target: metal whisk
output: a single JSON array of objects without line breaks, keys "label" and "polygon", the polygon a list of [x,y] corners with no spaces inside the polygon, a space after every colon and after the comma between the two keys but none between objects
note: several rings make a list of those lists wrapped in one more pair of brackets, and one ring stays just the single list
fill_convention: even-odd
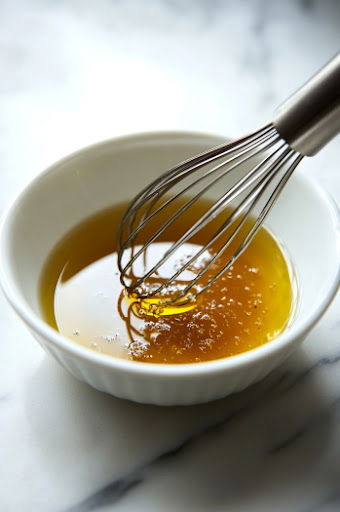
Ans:
[{"label": "metal whisk", "polygon": [[[279,108],[272,123],[249,135],[233,142],[224,144],[204,152],[177,165],[151,183],[132,200],[121,222],[119,233],[118,265],[121,273],[121,281],[129,293],[135,294],[140,298],[165,297],[164,301],[175,303],[191,300],[201,294],[229,269],[252,241],[291,175],[304,156],[313,156],[340,131],[340,53],[334,58]],[[175,242],[166,248],[161,257],[147,265],[147,252],[175,223],[179,223],[200,198],[204,198],[211,188],[221,191],[217,200],[185,230]],[[176,256],[177,252],[184,244],[189,242],[216,217],[225,211],[229,211],[219,226],[209,235],[209,239],[184,261],[179,261],[175,270],[160,281],[158,271]],[[212,272],[216,260],[225,254],[241,234],[241,241],[216,272]],[[225,239],[218,251],[207,260],[200,260],[217,240],[224,235]],[[188,281],[180,276],[191,268],[201,261],[198,272]],[[208,270],[209,278],[202,287],[197,285]],[[171,288],[182,279],[183,287]],[[254,217],[254,223],[249,223],[249,217]]]}]

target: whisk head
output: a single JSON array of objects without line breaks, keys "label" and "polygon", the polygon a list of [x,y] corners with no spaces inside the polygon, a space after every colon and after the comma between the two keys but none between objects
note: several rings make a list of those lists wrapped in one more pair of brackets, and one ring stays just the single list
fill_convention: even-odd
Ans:
[{"label": "whisk head", "polygon": [[[132,200],[121,222],[118,238],[118,264],[121,274],[121,281],[128,293],[142,299],[157,299],[167,303],[182,304],[197,298],[231,267],[235,261],[250,244],[292,173],[303,157],[289,146],[282,138],[273,125],[269,124],[261,129],[236,141],[224,144],[204,152],[177,165],[154,180]],[[198,200],[213,197],[213,202],[203,202]],[[152,249],[158,244],[157,251]],[[183,255],[183,246],[187,251]]]}]

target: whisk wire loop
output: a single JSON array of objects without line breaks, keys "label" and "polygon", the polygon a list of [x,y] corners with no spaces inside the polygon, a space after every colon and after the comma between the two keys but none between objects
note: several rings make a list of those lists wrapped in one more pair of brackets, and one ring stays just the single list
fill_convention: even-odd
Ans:
[{"label": "whisk wire loop", "polygon": [[[131,204],[122,221],[119,236],[118,264],[121,274],[121,281],[130,293],[137,292],[141,298],[156,296],[172,283],[192,264],[243,215],[241,219],[220,249],[187,286],[169,300],[173,302],[187,294],[230,245],[245,224],[254,208],[261,198],[265,188],[272,180],[283,165],[294,152],[280,137],[273,126],[269,125],[263,129],[240,140],[203,153],[178,165],[156,180],[142,191]],[[134,277],[132,270],[134,264],[159,237],[173,223],[213,186],[219,182],[235,169],[276,145],[275,150],[247,171],[244,176],[226,190],[222,195],[163,255],[157,262],[140,277]],[[149,278],[175,253],[177,249],[203,228],[235,199],[248,191],[245,197],[204,245],[175,272],[158,286],[147,292],[139,290],[140,286]],[[199,183],[205,185],[165,221],[137,251],[134,245],[136,238],[151,220],[156,218],[164,210]],[[205,165],[222,158],[221,162],[207,170],[160,205],[153,211],[158,201],[177,183],[183,179],[183,174],[192,176]],[[231,258],[219,272],[217,277],[228,270],[236,258]],[[255,234],[256,223],[245,239],[248,245]],[[202,289],[196,290],[195,297],[214,282],[214,277]],[[129,261],[123,264],[123,258],[129,248],[131,253]],[[136,220],[141,204],[145,207],[135,224]],[[242,243],[236,253],[245,250],[246,244]],[[210,178],[209,183],[204,182]]]},{"label": "whisk wire loop", "polygon": [[190,172],[198,166],[204,166],[218,158],[222,158],[236,149],[235,148],[239,149],[251,142],[268,133],[277,133],[275,127],[271,123],[258,130],[248,135],[231,142],[225,143],[208,150],[204,151],[193,157],[187,159],[173,167],[151,183],[139,192],[132,201],[126,211],[122,219],[123,224],[128,216],[130,216],[132,211],[138,208],[141,204],[147,200],[146,196],[149,190],[153,190],[156,184],[160,181],[166,183],[171,177],[176,176],[176,179],[180,179],[185,171]]},{"label": "whisk wire loop", "polygon": [[[145,203],[150,202],[133,233],[132,229],[135,219],[135,214],[138,210],[138,204],[131,212],[131,219],[129,223],[129,235],[124,244],[124,248],[144,226],[145,224],[191,189],[191,188],[207,178],[223,167],[247,153],[248,153],[254,148],[255,144],[258,145],[267,141],[273,136],[266,131],[256,142],[251,142],[246,149],[240,152],[236,155],[210,169],[196,180],[183,188],[160,206],[157,210],[150,214],[156,203],[167,193],[174,183],[169,182],[165,184],[161,179],[155,180],[150,186],[150,190],[155,185],[150,195],[144,198]],[[196,200],[203,196],[206,191],[224,177],[228,173],[232,171],[233,167],[227,170],[204,188],[186,205],[185,210]],[[190,169],[190,174],[202,167],[201,162]],[[227,152],[223,155],[215,156],[214,160],[224,157]],[[275,141],[271,141],[269,145],[264,147],[267,149],[274,144]],[[159,183],[159,188],[156,188],[156,183]],[[180,179],[177,175],[176,180]]]},{"label": "whisk wire loop", "polygon": [[[257,233],[265,219],[275,202],[276,197],[281,191],[295,168],[304,156],[298,154],[298,157],[288,172],[281,179],[275,190],[269,199],[256,220],[255,223],[242,242],[233,254],[231,258],[229,258],[225,266],[222,267],[201,289],[196,292],[195,297],[197,297],[213,284],[218,278],[228,271],[235,261],[247,248]],[[256,198],[238,226],[237,227],[221,250],[213,257],[214,261],[222,255],[248,219],[251,212],[265,190],[267,183],[267,181],[263,184],[261,193]],[[178,300],[181,296],[185,296],[188,292],[196,283],[201,276],[206,272],[207,268],[204,268],[202,272],[193,279],[187,287],[182,290],[175,299]],[[287,162],[292,155],[287,153],[287,157],[282,165]],[[270,182],[274,176],[272,176],[268,181]],[[172,297],[169,302],[174,300]],[[208,266],[210,262],[206,265]]]},{"label": "whisk wire loop", "polygon": [[[148,293],[149,297],[156,296],[179,277],[181,273],[185,270],[215,242],[242,214],[245,211],[244,215],[219,251],[208,261],[204,267],[195,277],[176,297],[168,300],[170,302],[186,295],[191,289],[225,251],[236,237],[249,218],[249,216],[264,192],[265,188],[280,170],[282,166],[286,164],[294,152],[284,143],[285,149],[280,156],[274,166],[273,162],[267,169],[267,173],[261,179],[256,190],[251,190],[240,204],[213,235],[208,242],[185,263],[181,267],[181,268],[154,290]],[[256,224],[250,231],[241,247],[243,252],[249,244],[258,229]],[[228,270],[235,260],[233,257],[222,269],[218,274],[219,276]],[[166,261],[168,254],[174,252],[175,243],[171,248],[158,263],[159,267]],[[213,279],[204,286],[205,289],[217,279]],[[184,243],[185,239],[177,242],[178,246]],[[197,296],[204,290],[196,291],[195,296]],[[274,155],[270,155],[265,161],[272,159]],[[155,267],[152,267],[150,276],[155,271]],[[133,290],[139,285],[137,281],[132,289]],[[264,164],[263,161],[259,166]],[[277,151],[283,147],[281,146]]]},{"label": "whisk wire loop", "polygon": [[[148,247],[185,211],[214,185],[238,166],[241,165],[258,154],[259,152],[270,148],[279,140],[278,136],[272,138],[264,147],[257,148],[252,154],[240,159],[244,153],[240,152],[238,155],[238,161],[233,166],[229,167],[206,186],[202,190],[186,203],[158,229],[142,248],[135,253],[125,267],[120,268],[122,279],[126,272]],[[122,243],[122,231],[120,234],[119,265],[120,267],[121,258],[122,254],[134,240],[139,232],[145,227],[147,223],[173,202],[174,198],[170,198],[167,202],[162,205],[154,212],[146,218],[143,218],[139,224],[133,231],[129,233],[125,241]],[[223,204],[225,194],[206,213],[200,220],[198,224],[196,223],[183,237],[173,245],[171,252],[167,252],[164,256],[169,257],[184,240],[186,234],[186,239],[196,233],[195,228],[204,226],[204,222],[217,212]],[[226,166],[236,158],[231,158],[219,164],[205,174],[186,188],[185,192],[212,173]],[[256,168],[252,170],[231,189],[227,192],[232,193],[240,189],[245,182],[257,171],[261,164],[259,164]],[[150,270],[142,279],[148,278],[160,265]],[[182,191],[175,197],[177,198],[184,193]],[[141,281],[135,284],[134,288],[138,287]],[[252,145],[247,152],[254,148]],[[134,215],[132,208],[130,213]],[[131,221],[129,226],[131,230]],[[264,142],[268,142],[266,138]],[[122,283],[127,286],[125,282]]]},{"label": "whisk wire loop", "polygon": [[[190,294],[197,297],[231,267],[235,260],[249,245],[275,201],[277,196],[302,157],[283,140],[272,125],[268,125],[263,129],[230,144],[223,145],[203,153],[178,165],[157,179],[142,191],[131,204],[122,221],[119,236],[118,266],[121,272],[121,282],[130,293],[136,293],[142,298],[157,296],[178,279],[184,271],[191,267],[211,246],[232,228],[223,244],[191,281],[174,295],[168,298],[168,302],[174,302]],[[148,247],[152,244],[197,201],[222,180],[240,166],[254,161],[254,163],[236,183],[232,184],[199,219],[194,222],[164,253],[160,259],[139,277],[133,275],[133,265],[141,257],[145,257]],[[179,267],[172,275],[150,290],[146,291],[140,288],[180,247],[194,236],[242,194],[245,196],[204,244]],[[265,203],[256,220],[246,234],[234,253],[212,278],[201,287],[199,281],[225,252],[243,229],[268,187],[293,157],[292,162]],[[136,248],[134,242],[147,225],[177,200],[199,185],[202,187],[162,223],[141,247]],[[176,185],[189,176],[192,180],[167,199],[166,195]],[[197,171],[217,160],[223,160],[196,177]],[[127,250],[131,252],[129,260],[122,263]],[[264,156],[259,162],[255,161],[264,151]],[[156,206],[164,196],[166,201]],[[195,294],[191,293],[196,285]],[[266,153],[272,148],[272,153]]]}]

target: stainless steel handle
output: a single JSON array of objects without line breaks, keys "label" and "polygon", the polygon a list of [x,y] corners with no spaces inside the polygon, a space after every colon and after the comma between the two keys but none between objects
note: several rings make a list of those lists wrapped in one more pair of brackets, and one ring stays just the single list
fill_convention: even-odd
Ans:
[{"label": "stainless steel handle", "polygon": [[340,52],[333,59],[277,109],[273,122],[280,135],[288,142],[291,147],[303,155],[310,156],[315,154],[334,137],[340,132]]}]

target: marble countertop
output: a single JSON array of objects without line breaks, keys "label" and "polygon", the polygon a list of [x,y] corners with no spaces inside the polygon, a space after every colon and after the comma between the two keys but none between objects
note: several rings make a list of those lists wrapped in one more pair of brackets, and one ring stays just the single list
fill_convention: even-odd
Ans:
[{"label": "marble countertop", "polygon": [[[260,384],[237,395],[201,406],[162,408],[123,401],[98,392],[73,379],[43,352],[0,296],[0,462],[0,510],[6,512],[178,511],[293,512],[334,512],[340,510],[340,346],[339,295],[301,347],[282,367]],[[196,130],[238,136],[270,121],[273,109],[339,49],[340,3],[336,0],[289,0],[284,2],[221,0],[101,1],[2,0],[0,7],[0,212],[31,178],[54,160],[84,145],[124,133],[164,129]],[[304,160],[299,171],[309,173],[340,202],[339,137],[327,146],[316,158]]]}]

